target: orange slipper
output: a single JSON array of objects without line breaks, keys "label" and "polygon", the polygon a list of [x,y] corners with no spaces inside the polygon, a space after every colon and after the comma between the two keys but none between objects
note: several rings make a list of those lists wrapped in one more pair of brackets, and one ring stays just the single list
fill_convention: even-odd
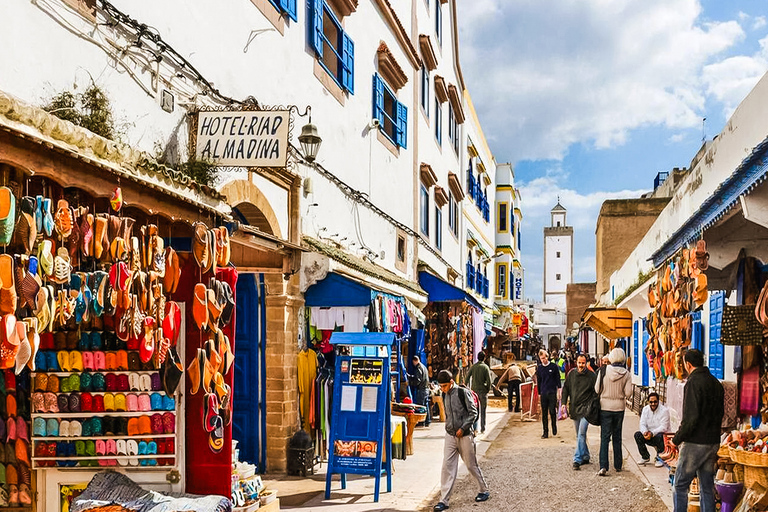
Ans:
[{"label": "orange slipper", "polygon": [[14,273],[15,262],[12,256],[8,254],[2,254],[0,257],[0,314],[11,314],[15,312],[18,304],[18,296],[16,291]]},{"label": "orange slipper", "polygon": [[187,369],[190,383],[190,391],[192,395],[196,394],[199,391],[202,378],[202,368],[204,368],[205,360],[205,351],[199,347],[196,354]]},{"label": "orange slipper", "polygon": [[231,255],[231,249],[229,231],[225,226],[221,226],[219,229],[222,242],[221,256],[219,266],[225,267],[229,264]]},{"label": "orange slipper", "polygon": [[216,295],[213,289],[208,288],[206,291],[207,295],[208,309],[208,322],[210,326],[218,326],[219,319],[222,312],[223,306],[218,303],[216,299]]},{"label": "orange slipper", "polygon": [[0,245],[8,245],[11,241],[13,234],[15,223],[16,201],[11,189],[7,187],[0,187]]},{"label": "orange slipper", "polygon": [[202,269],[210,268],[210,243],[208,239],[209,233],[207,227],[204,223],[198,222],[193,225],[194,233],[192,244],[192,251],[196,262]]},{"label": "orange slipper", "polygon": [[61,238],[68,238],[71,234],[74,222],[73,215],[68,202],[64,199],[60,199],[57,204],[57,210],[54,219],[54,227]]},{"label": "orange slipper", "polygon": [[95,224],[93,242],[93,255],[95,258],[100,260],[109,247],[108,243],[105,248],[104,243],[107,235],[108,221],[108,217],[102,214],[98,214],[95,219]]},{"label": "orange slipper", "polygon": [[209,323],[207,299],[207,289],[203,283],[197,283],[194,288],[194,293],[192,311],[193,319],[199,330],[204,329]]}]

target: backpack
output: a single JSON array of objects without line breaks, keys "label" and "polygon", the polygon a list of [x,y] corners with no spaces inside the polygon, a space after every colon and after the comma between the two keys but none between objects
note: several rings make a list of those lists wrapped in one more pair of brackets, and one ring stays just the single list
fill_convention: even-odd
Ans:
[{"label": "backpack", "polygon": [[[457,386],[465,391],[471,393],[474,403],[476,410],[480,413],[480,407],[479,398],[477,394],[472,390],[464,385]],[[460,393],[459,398],[462,404],[466,411],[469,411],[466,403],[466,393]]]}]

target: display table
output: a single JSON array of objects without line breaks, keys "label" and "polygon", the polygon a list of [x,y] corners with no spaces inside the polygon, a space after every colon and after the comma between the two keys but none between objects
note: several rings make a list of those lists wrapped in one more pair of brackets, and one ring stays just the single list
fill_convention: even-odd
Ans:
[{"label": "display table", "polygon": [[413,442],[412,444],[413,435],[416,424],[426,420],[426,414],[412,413],[407,413],[394,410],[390,413],[394,416],[398,416],[405,417],[407,421],[406,446],[406,455],[413,455]]}]

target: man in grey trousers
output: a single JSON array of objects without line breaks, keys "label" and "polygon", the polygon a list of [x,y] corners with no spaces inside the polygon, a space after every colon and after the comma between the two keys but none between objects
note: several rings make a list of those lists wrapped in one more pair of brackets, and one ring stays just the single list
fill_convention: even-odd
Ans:
[{"label": "man in grey trousers", "polygon": [[438,374],[437,379],[443,393],[443,399],[446,416],[445,425],[446,432],[444,448],[444,457],[441,478],[441,500],[432,508],[436,512],[440,512],[449,508],[449,501],[458,470],[458,458],[461,457],[468,469],[469,473],[475,477],[480,487],[480,491],[475,498],[478,503],[488,500],[490,496],[489,489],[477,462],[476,449],[474,439],[473,426],[478,414],[471,392],[465,388],[457,386],[450,371],[442,370]]}]

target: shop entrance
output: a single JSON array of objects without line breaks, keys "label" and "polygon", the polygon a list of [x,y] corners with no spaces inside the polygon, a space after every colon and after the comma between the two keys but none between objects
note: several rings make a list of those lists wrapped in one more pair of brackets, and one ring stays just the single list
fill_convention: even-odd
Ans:
[{"label": "shop entrance", "polygon": [[244,273],[239,275],[236,289],[237,305],[237,357],[235,357],[233,431],[233,437],[239,441],[240,459],[255,464],[258,472],[263,473],[266,469],[266,303],[264,274]]}]

